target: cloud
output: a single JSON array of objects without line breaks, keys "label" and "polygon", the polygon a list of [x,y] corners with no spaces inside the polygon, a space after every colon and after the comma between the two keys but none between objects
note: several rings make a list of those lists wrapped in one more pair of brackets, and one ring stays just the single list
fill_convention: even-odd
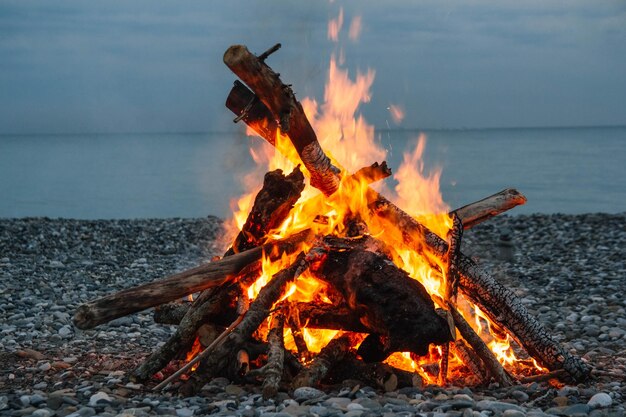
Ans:
[{"label": "cloud", "polygon": [[61,0],[56,2],[6,0],[0,4],[0,91],[0,125],[4,132],[104,130],[172,131],[230,129],[230,117],[222,103],[234,78],[221,63],[223,51],[232,43],[244,43],[257,53],[280,41],[284,47],[268,61],[295,87],[298,96],[314,95],[320,99],[334,45],[326,39],[327,22],[344,8],[345,22],[363,21],[359,41],[343,45],[350,70],[376,68],[372,100],[363,111],[374,124],[384,127],[389,103],[402,102],[412,127],[447,126],[626,123],[619,109],[624,109],[626,61],[626,4],[615,1],[588,2],[580,0],[567,2],[530,0],[525,2],[424,0],[416,3],[403,0],[320,3],[264,2],[256,1],[206,2],[126,1],[86,2]]}]

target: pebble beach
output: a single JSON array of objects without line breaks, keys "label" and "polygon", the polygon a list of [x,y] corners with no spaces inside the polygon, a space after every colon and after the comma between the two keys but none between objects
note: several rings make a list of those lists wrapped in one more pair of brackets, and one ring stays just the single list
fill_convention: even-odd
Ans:
[{"label": "pebble beach", "polygon": [[601,375],[583,384],[536,382],[503,388],[494,384],[479,387],[431,386],[384,392],[365,386],[304,387],[291,392],[281,392],[275,400],[263,400],[259,386],[237,385],[221,377],[207,382],[202,391],[191,397],[178,396],[175,392],[154,392],[148,387],[128,380],[130,372],[173,333],[174,327],[154,323],[150,309],[83,332],[73,327],[71,318],[78,305],[118,290],[148,282],[198,265],[221,253],[222,220],[211,216],[199,219],[88,220],[35,218],[0,219],[0,415],[45,417],[138,416],[157,415],[187,417],[198,415],[259,417],[334,416],[364,417],[383,416],[473,417],[625,416],[626,392],[626,213],[569,215],[555,214],[500,216],[465,232],[462,251],[476,259],[521,299],[528,309],[566,349],[588,361]]}]

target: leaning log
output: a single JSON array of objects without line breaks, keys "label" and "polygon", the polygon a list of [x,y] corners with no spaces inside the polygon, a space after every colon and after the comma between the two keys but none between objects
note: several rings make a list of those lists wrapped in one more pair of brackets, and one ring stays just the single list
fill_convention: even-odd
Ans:
[{"label": "leaning log", "polygon": [[326,377],[333,366],[341,362],[348,353],[350,348],[355,342],[355,335],[348,333],[347,334],[339,335],[329,342],[312,361],[310,365],[306,367],[296,376],[292,382],[292,387],[297,388],[307,386],[311,387],[316,386]]},{"label": "leaning log", "polygon": [[331,162],[321,148],[314,131],[304,113],[302,106],[296,99],[291,87],[282,83],[279,77],[263,60],[253,54],[244,45],[233,45],[224,53],[224,63],[246,84],[251,88],[265,105],[276,117],[279,122],[281,132],[290,138],[302,161],[311,174],[311,185],[319,189],[327,196],[332,194],[338,189],[339,181],[337,175],[339,171]]},{"label": "leaning log", "polygon": [[225,283],[235,280],[245,268],[259,261],[264,253],[270,254],[273,259],[279,259],[283,253],[292,253],[298,249],[301,243],[311,238],[311,231],[307,229],[288,238],[269,242],[264,245],[217,261],[204,264],[192,269],[175,274],[167,278],[150,283],[124,290],[84,304],[79,306],[74,316],[74,324],[81,329],[89,329],[117,318],[141,311],[145,309],[159,305],[211,287],[221,286]]},{"label": "leaning log", "polygon": [[300,196],[305,184],[303,175],[298,166],[286,177],[280,169],[266,173],[262,189],[257,194],[251,210],[246,221],[230,249],[226,252],[225,257],[262,245],[267,238],[267,234],[273,229],[278,228],[286,218]]},{"label": "leaning log", "polygon": [[454,212],[462,221],[464,229],[469,229],[485,221],[517,206],[525,204],[527,200],[525,196],[515,189],[510,188],[501,191],[495,194],[473,203],[467,205],[457,209]]},{"label": "leaning log", "polygon": [[[280,169],[265,174],[263,186],[257,194],[252,208],[241,230],[230,249],[226,252],[223,259],[230,259],[236,256],[235,253],[244,253],[249,250],[259,247],[266,241],[268,232],[273,228],[278,227],[287,217],[292,207],[299,198],[304,187],[304,177],[297,166],[290,175],[285,176]],[[235,309],[232,304],[232,300],[242,300],[244,296],[239,285],[232,285],[206,289],[202,292],[182,318],[176,332],[139,367],[133,373],[133,378],[142,381],[146,380],[157,371],[161,369],[176,355],[183,351],[188,350],[198,330],[203,323],[214,321],[221,316],[227,316],[226,320],[221,320],[220,323],[225,325],[234,319]],[[258,275],[256,271],[247,271],[244,280],[254,281]],[[239,282],[245,287],[252,283]],[[253,266],[261,266],[258,261]]]},{"label": "leaning log", "polygon": [[[227,365],[238,351],[250,338],[253,333],[268,316],[272,307],[284,292],[287,285],[301,274],[309,266],[304,253],[300,253],[296,259],[290,266],[275,274],[261,290],[250,306],[241,323],[226,337],[222,343],[216,346],[211,352],[207,352],[207,356],[202,362],[194,376],[221,375]],[[232,378],[237,378],[237,375],[228,375]]]},{"label": "leaning log", "polygon": [[274,398],[278,392],[279,386],[282,378],[284,365],[284,341],[283,337],[284,321],[284,316],[279,313],[272,318],[272,322],[267,338],[269,346],[268,352],[267,363],[264,370],[264,380],[262,386],[262,393],[264,399]]}]

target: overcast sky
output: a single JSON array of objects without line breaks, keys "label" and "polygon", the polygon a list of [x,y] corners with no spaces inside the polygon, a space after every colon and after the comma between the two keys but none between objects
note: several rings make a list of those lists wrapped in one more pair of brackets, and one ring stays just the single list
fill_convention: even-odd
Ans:
[{"label": "overcast sky", "polygon": [[257,1],[52,1],[3,0],[0,4],[0,133],[163,132],[185,132],[232,129],[232,117],[223,104],[234,77],[222,63],[222,54],[232,43],[242,43],[258,54],[279,41],[284,47],[267,61],[293,86],[298,96],[315,96],[321,99],[330,55],[336,46],[327,39],[327,23],[343,6],[346,24],[357,15],[362,17],[362,32],[358,43],[348,39],[347,30],[340,35],[350,70],[373,68],[376,72],[372,100],[361,111],[376,127],[394,126],[388,111],[389,104],[400,104],[407,112],[401,128],[422,128],[612,125],[626,125],[626,1],[574,0],[383,1],[379,0],[343,2]]}]

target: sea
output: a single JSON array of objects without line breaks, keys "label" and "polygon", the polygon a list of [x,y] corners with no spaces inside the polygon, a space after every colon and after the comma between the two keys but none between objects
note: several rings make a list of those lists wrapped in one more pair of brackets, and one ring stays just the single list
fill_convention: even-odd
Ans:
[{"label": "sea", "polygon": [[[234,203],[243,191],[242,178],[255,167],[249,151],[251,142],[260,139],[247,137],[241,132],[211,132],[203,133],[0,135],[0,218],[38,217],[92,219],[199,217],[211,215],[228,218]],[[377,140],[388,152],[387,161],[392,170],[397,169],[406,150],[411,150],[420,134],[426,134],[427,140],[423,161],[426,172],[441,168],[441,191],[445,202],[455,208],[483,198],[506,188],[516,188],[529,199],[525,205],[511,210],[509,214],[552,213],[576,214],[593,212],[620,213],[626,211],[626,127],[578,127],[574,128],[519,128],[432,130],[381,130],[376,133]],[[389,187],[393,189],[393,179],[388,179]]]}]

